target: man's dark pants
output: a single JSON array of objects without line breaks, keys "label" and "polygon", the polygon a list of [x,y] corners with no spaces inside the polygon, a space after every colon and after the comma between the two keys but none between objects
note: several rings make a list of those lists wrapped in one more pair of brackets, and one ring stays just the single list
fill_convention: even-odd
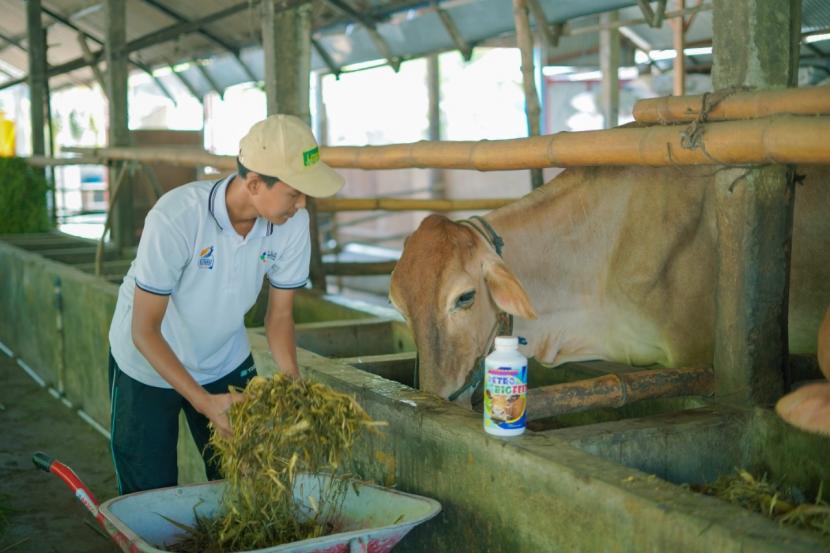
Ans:
[{"label": "man's dark pants", "polygon": [[[145,385],[122,372],[110,353],[109,360],[109,379],[111,394],[111,450],[120,494],[177,485],[177,448],[179,425],[179,412],[183,410],[193,438],[204,459],[207,477],[211,481],[221,478],[218,464],[214,457],[214,450],[209,445],[210,431],[208,427],[209,420],[197,411],[175,390]],[[203,386],[210,393],[227,393],[229,385],[244,388],[246,384],[257,373],[251,355],[224,378]]]}]

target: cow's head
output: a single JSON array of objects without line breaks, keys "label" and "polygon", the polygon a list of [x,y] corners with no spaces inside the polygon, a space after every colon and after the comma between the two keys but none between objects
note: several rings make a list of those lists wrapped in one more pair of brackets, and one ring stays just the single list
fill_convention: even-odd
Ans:
[{"label": "cow's head", "polygon": [[[389,299],[405,317],[413,332],[419,355],[419,370],[420,388],[446,398],[462,385],[478,357],[487,353],[499,310],[520,317],[535,318],[536,314],[526,293],[519,282],[492,248],[475,230],[438,215],[433,215],[426,218],[406,242],[403,253],[392,274]],[[469,392],[462,395],[459,400],[469,404]]]}]

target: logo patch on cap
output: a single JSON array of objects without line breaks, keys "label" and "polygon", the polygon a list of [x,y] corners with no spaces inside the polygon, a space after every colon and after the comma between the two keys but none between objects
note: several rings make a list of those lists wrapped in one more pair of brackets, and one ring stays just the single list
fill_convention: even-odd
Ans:
[{"label": "logo patch on cap", "polygon": [[319,161],[320,156],[318,146],[303,152],[303,164],[307,167],[313,165]]}]

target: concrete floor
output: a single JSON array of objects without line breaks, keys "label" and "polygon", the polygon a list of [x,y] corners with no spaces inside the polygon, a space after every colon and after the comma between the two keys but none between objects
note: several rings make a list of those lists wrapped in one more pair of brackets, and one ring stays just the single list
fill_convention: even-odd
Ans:
[{"label": "concrete floor", "polygon": [[0,553],[30,552],[93,553],[119,551],[115,543],[99,533],[97,523],[58,477],[36,469],[31,460],[33,452],[43,451],[71,467],[91,490],[100,502],[116,495],[116,485],[111,463],[108,442],[75,413],[34,382],[12,359],[0,352],[0,491]]}]

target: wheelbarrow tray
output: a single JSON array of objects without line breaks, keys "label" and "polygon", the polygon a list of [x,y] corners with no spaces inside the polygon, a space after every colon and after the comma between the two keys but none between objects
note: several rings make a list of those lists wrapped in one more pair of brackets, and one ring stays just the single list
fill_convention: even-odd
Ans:
[{"label": "wheelbarrow tray", "polygon": [[[254,550],[258,552],[330,553],[351,552],[367,552],[378,553],[388,551],[415,526],[430,519],[440,512],[441,506],[436,500],[365,483],[355,482],[348,485],[340,516],[341,531],[335,534]],[[185,532],[167,519],[190,526],[194,525],[196,513],[200,517],[215,517],[220,510],[225,481],[215,481],[207,483],[172,487],[135,493],[110,499],[100,506],[101,513],[114,528],[107,530],[118,531],[125,535],[131,546],[124,551],[161,552],[185,536]],[[323,475],[298,475],[295,482],[294,494],[305,509],[309,509],[309,495],[319,502],[320,491],[330,484],[330,477]]]}]

